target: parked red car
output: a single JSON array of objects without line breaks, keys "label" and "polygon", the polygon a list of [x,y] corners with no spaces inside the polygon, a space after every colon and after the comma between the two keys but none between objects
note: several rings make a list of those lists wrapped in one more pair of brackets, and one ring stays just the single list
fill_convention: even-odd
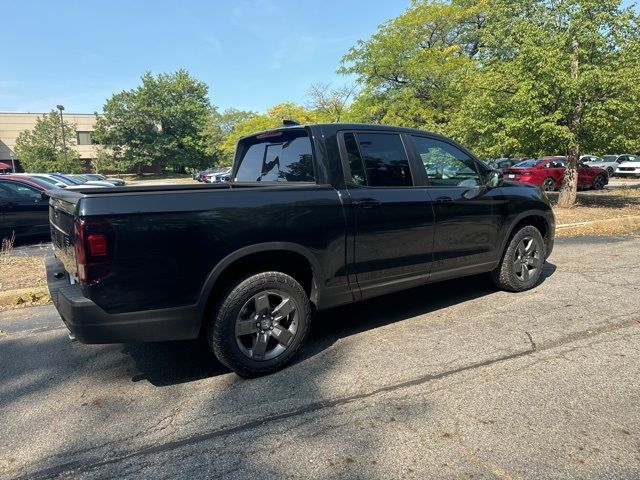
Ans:
[{"label": "parked red car", "polygon": [[26,175],[16,174],[4,174],[0,175],[0,179],[8,179],[13,180],[31,185],[39,188],[44,190],[48,190],[55,187],[50,184],[40,181],[36,178],[33,178]]},{"label": "parked red car", "polygon": [[[566,166],[565,165],[566,157],[550,156],[537,159],[532,159],[521,162],[503,171],[505,180],[534,184],[546,191],[550,191],[555,190],[561,186],[564,180]],[[590,167],[581,163],[578,169],[578,187],[585,188],[601,189],[607,184],[609,179],[606,170],[595,167]]]}]

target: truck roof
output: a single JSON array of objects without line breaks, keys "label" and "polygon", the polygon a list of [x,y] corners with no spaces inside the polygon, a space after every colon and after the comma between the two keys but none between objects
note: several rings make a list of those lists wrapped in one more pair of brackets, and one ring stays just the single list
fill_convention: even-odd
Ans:
[{"label": "truck roof", "polygon": [[250,138],[268,132],[293,130],[302,128],[307,129],[319,128],[333,132],[341,130],[356,130],[360,129],[373,130],[393,130],[398,132],[402,132],[410,134],[427,134],[438,137],[447,138],[435,132],[406,127],[377,124],[355,123],[306,123],[308,124],[289,125],[277,127],[256,132],[239,138],[239,141],[246,138]]}]

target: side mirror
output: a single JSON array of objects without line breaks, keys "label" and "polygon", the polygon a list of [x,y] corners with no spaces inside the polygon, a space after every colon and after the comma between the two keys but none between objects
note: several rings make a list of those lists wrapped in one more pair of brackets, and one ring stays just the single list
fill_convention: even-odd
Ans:
[{"label": "side mirror", "polygon": [[504,180],[502,171],[496,170],[491,170],[488,175],[488,178],[486,184],[487,188],[494,188],[502,186]]},{"label": "side mirror", "polygon": [[49,197],[46,191],[42,191],[41,193],[40,191],[40,197],[38,201],[48,201],[49,199]]}]

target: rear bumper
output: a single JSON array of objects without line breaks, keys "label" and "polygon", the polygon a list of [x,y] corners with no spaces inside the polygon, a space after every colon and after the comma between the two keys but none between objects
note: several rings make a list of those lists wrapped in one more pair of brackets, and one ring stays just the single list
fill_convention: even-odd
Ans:
[{"label": "rear bumper", "polygon": [[201,313],[196,306],[113,314],[108,313],[83,295],[80,284],[69,284],[69,277],[61,261],[53,256],[49,256],[46,261],[47,281],[52,300],[65,325],[76,339],[81,342],[94,344],[147,342],[192,339],[198,337],[201,323]]}]

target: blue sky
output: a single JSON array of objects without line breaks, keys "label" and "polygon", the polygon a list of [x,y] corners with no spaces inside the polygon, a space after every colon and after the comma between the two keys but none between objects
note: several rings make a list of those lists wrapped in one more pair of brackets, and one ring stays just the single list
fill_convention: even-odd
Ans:
[{"label": "blue sky", "polygon": [[277,103],[288,100],[304,103],[306,90],[314,82],[330,82],[336,87],[351,81],[335,73],[343,54],[360,39],[366,39],[385,21],[402,13],[409,6],[409,0],[310,0],[158,1],[43,1],[25,0],[3,2],[0,48],[0,111],[47,111],[62,102],[68,112],[90,113],[101,109],[105,99],[115,92],[135,87],[144,71],[168,72],[183,68],[209,85],[211,102],[220,108],[234,107],[242,109],[262,111]]}]

